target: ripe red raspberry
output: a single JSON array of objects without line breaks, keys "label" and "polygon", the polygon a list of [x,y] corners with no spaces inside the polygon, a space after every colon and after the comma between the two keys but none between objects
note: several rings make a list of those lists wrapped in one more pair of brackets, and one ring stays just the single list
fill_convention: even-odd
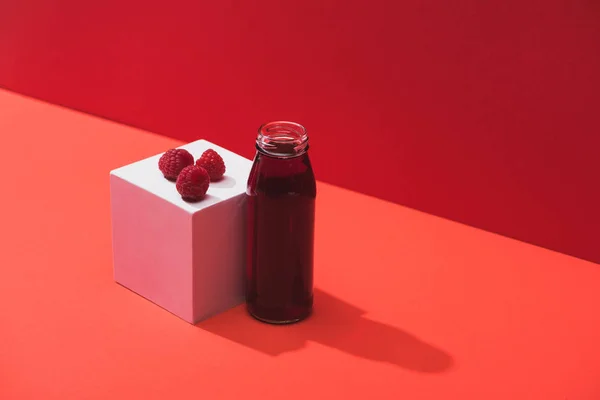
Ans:
[{"label": "ripe red raspberry", "polygon": [[205,195],[208,189],[210,181],[209,175],[204,168],[195,165],[191,165],[184,168],[179,175],[176,182],[176,188],[184,200],[194,202],[201,200]]},{"label": "ripe red raspberry", "polygon": [[158,163],[159,168],[165,178],[172,181],[176,180],[180,172],[187,166],[194,164],[194,157],[186,149],[170,149],[161,156]]},{"label": "ripe red raspberry", "polygon": [[226,168],[223,160],[217,152],[212,149],[207,149],[196,162],[196,165],[201,167],[205,169],[208,173],[212,182],[220,179],[224,175]]}]

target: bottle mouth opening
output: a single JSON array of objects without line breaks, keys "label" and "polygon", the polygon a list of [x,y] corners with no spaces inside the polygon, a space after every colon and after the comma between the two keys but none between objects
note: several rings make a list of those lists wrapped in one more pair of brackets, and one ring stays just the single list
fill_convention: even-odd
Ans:
[{"label": "bottle mouth opening", "polygon": [[258,130],[257,147],[264,152],[268,154],[280,157],[291,157],[303,154],[307,150],[308,144],[308,135],[306,129],[301,125],[297,123],[288,121],[276,121],[262,124]]}]

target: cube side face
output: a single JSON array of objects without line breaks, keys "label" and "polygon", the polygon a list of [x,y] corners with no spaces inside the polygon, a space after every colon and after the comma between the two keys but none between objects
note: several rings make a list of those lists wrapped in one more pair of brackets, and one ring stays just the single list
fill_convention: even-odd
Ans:
[{"label": "cube side face", "polygon": [[193,289],[194,323],[198,322],[240,304],[244,301],[245,286],[246,248],[246,197],[245,193],[219,203],[194,215],[192,224],[193,240]]},{"label": "cube side face", "polygon": [[192,291],[192,238],[191,231],[192,215],[155,195],[111,173],[110,180],[114,274],[115,281],[189,322],[193,322]]}]

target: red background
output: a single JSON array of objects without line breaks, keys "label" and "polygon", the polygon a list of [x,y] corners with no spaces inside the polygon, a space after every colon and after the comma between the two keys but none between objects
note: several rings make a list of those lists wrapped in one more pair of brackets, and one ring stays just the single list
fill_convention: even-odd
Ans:
[{"label": "red background", "polygon": [[187,141],[205,137],[251,158],[254,132],[260,123],[275,119],[291,119],[305,124],[312,134],[312,156],[318,179],[600,263],[599,226],[600,112],[600,3],[594,0],[500,1],[325,1],[281,2],[200,1],[150,2],[141,1],[11,0],[0,3],[0,85],[12,90]]}]

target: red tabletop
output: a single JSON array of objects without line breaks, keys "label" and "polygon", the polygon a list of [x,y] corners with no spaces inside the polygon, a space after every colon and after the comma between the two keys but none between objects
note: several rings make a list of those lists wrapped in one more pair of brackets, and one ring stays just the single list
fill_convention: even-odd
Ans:
[{"label": "red tabletop", "polygon": [[108,171],[180,144],[176,141],[0,90],[2,202],[0,209],[0,399],[389,399],[545,399],[600,399],[600,265],[594,264],[320,182],[317,205],[315,314],[308,320],[295,326],[268,326],[249,318],[241,306],[193,326],[112,281]]}]

